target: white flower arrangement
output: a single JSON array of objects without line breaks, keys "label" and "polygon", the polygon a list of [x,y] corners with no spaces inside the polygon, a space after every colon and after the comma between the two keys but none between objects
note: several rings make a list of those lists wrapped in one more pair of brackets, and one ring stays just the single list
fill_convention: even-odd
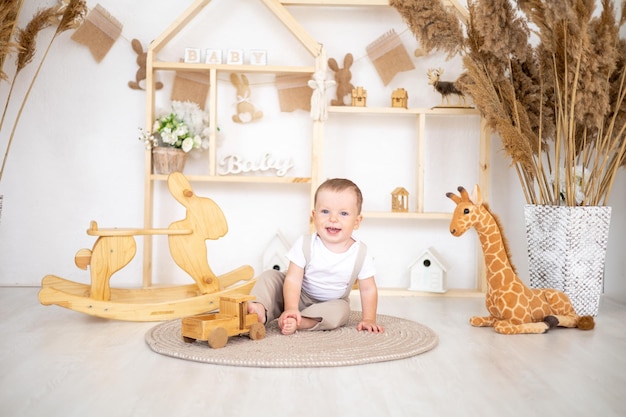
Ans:
[{"label": "white flower arrangement", "polygon": [[151,149],[157,146],[167,146],[181,149],[185,152],[189,152],[193,149],[199,149],[204,150],[209,148],[209,117],[208,113],[201,110],[198,104],[191,102],[171,101],[171,111],[168,113],[162,113],[155,121],[153,125],[152,132],[146,132],[142,129],[140,129],[141,134],[139,139],[143,141],[147,149]]}]

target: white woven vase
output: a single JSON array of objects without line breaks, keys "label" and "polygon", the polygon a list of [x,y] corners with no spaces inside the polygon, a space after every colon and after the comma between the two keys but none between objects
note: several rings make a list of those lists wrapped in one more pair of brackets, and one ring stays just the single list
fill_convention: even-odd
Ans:
[{"label": "white woven vase", "polygon": [[597,315],[603,286],[605,259],[610,223],[611,208],[606,206],[579,206],[573,207],[563,206],[525,205],[525,215],[529,261],[530,285],[534,288],[554,288],[562,291],[569,296],[578,315]]}]

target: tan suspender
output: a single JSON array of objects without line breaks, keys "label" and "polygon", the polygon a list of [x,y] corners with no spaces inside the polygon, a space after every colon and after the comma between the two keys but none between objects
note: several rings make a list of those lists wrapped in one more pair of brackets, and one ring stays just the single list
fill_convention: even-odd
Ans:
[{"label": "tan suspender", "polygon": [[[360,242],[360,245],[355,262],[350,281],[345,294],[344,293],[344,297],[347,297],[350,293],[358,277],[358,274],[362,267],[364,262],[367,251],[367,246],[362,242]],[[312,235],[308,235],[303,238],[303,251],[305,258],[305,268],[309,264],[311,255],[311,241]]]}]

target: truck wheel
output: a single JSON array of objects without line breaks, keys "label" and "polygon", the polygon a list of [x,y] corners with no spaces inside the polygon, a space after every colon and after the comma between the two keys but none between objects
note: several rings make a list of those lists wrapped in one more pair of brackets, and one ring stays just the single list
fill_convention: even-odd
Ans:
[{"label": "truck wheel", "polygon": [[208,339],[208,343],[210,347],[215,349],[224,347],[228,341],[228,335],[226,329],[222,327],[217,327],[210,332]]},{"label": "truck wheel", "polygon": [[184,336],[182,336],[183,341],[186,343],[191,343],[195,342],[196,339]]},{"label": "truck wheel", "polygon": [[259,340],[264,338],[266,334],[266,330],[264,325],[258,322],[257,323],[253,323],[250,328],[249,337],[253,340]]}]

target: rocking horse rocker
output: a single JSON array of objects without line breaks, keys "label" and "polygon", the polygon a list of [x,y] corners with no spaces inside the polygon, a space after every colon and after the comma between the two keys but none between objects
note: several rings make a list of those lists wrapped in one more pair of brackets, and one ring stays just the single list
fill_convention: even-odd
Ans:
[{"label": "rocking horse rocker", "polygon": [[458,238],[471,228],[475,228],[482,246],[487,273],[486,307],[489,313],[486,317],[475,316],[470,318],[470,325],[482,327],[494,327],[495,331],[502,334],[543,333],[557,326],[590,330],[595,326],[593,316],[578,316],[575,311],[567,295],[555,289],[531,289],[524,285],[510,261],[507,243],[502,233],[498,218],[490,212],[487,204],[483,202],[477,185],[471,199],[464,187],[458,187],[460,197],[450,192],[445,195],[457,204],[450,225],[450,233]]},{"label": "rocking horse rocker", "polygon": [[[44,306],[53,304],[90,315],[112,319],[131,321],[160,321],[189,316],[218,309],[220,296],[234,294],[249,294],[256,280],[252,279],[254,272],[250,266],[245,265],[218,277],[212,272],[207,260],[206,239],[216,240],[225,235],[228,229],[225,217],[218,205],[211,199],[196,196],[184,175],[175,171],[168,178],[168,188],[173,197],[186,208],[186,217],[182,220],[171,223],[167,229],[99,229],[94,220],[87,231],[88,235],[98,237],[92,249],[80,249],[75,256],[75,264],[82,269],[90,269],[91,285],[85,285],[51,275],[42,278],[42,288],[39,293],[39,300]],[[136,235],[167,235],[171,255],[176,264],[195,280],[195,284],[172,287],[149,287],[133,289],[120,289],[110,288],[110,277],[129,263],[136,253],[135,239]]]}]

